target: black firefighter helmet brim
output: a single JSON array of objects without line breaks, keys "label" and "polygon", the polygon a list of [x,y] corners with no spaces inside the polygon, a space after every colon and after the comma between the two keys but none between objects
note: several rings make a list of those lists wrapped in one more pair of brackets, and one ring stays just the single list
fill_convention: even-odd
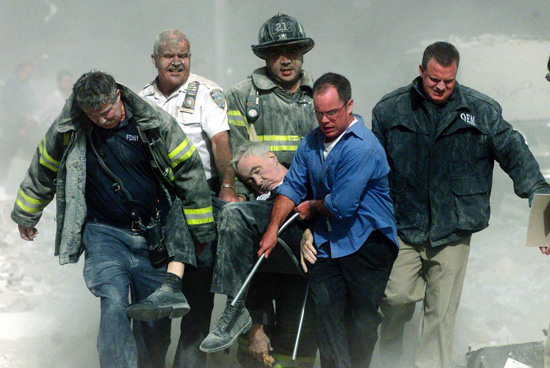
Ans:
[{"label": "black firefighter helmet brim", "polygon": [[299,47],[303,54],[305,54],[311,50],[315,45],[314,40],[308,37],[301,38],[296,38],[289,40],[279,40],[268,42],[262,44],[256,45],[252,45],[252,50],[256,56],[262,59],[265,59],[267,50],[278,47],[283,46],[290,46],[294,45]]}]

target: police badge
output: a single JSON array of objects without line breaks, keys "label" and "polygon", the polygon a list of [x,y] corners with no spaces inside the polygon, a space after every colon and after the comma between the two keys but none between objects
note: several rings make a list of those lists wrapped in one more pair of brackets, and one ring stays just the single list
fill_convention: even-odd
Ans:
[{"label": "police badge", "polygon": [[219,89],[215,89],[210,92],[210,96],[212,99],[222,110],[225,109],[226,103],[224,93]]},{"label": "police badge", "polygon": [[180,112],[190,113],[192,114],[194,109],[196,97],[199,85],[199,81],[195,81],[191,83],[189,83],[183,103],[180,109]]}]

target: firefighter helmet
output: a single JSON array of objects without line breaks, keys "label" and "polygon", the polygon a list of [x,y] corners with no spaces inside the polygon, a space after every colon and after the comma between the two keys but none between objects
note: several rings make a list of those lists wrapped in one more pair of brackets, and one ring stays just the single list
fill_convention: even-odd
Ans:
[{"label": "firefighter helmet", "polygon": [[303,28],[299,22],[294,17],[279,13],[265,22],[260,29],[258,36],[258,45],[252,45],[252,49],[255,55],[265,60],[266,52],[267,50],[274,47],[292,45],[299,47],[304,54],[311,50],[314,47],[315,43],[312,38],[307,37]]}]

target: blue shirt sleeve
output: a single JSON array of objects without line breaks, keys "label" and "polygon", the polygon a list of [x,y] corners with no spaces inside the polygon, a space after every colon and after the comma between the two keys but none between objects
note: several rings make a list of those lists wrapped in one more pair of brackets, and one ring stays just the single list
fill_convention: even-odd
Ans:
[{"label": "blue shirt sleeve", "polygon": [[336,218],[341,219],[355,215],[360,204],[363,198],[363,194],[373,176],[378,165],[378,160],[376,156],[375,151],[372,147],[365,147],[366,142],[361,141],[362,145],[350,144],[341,141],[337,144],[346,144],[347,149],[343,149],[338,162],[334,169],[334,180],[332,190],[325,198],[325,206]]}]

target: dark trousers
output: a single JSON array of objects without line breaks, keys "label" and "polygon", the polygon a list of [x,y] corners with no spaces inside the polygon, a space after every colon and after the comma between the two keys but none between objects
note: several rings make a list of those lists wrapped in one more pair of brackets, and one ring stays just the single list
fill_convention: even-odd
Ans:
[{"label": "dark trousers", "polygon": [[[227,203],[220,211],[220,220],[218,224],[218,244],[212,286],[211,291],[217,293],[234,297],[239,290],[257,259],[256,253],[259,248],[259,243],[268,226],[271,212],[273,205],[273,201],[250,201],[246,202]],[[262,263],[261,270],[273,272],[297,274],[296,267],[291,261],[289,256],[281,245],[277,245],[268,258]],[[290,247],[299,260],[299,249],[300,241],[303,231],[300,227],[300,221],[295,220],[281,235],[281,237]]]},{"label": "dark trousers", "polygon": [[[246,307],[250,312],[254,323],[260,323],[264,325],[264,330],[270,339],[273,350],[272,354],[276,361],[276,367],[293,367],[308,368],[314,366],[317,351],[315,323],[313,308],[310,294],[300,338],[297,361],[291,361],[305,293],[308,286],[307,279],[300,275],[265,272],[258,272],[252,280],[246,302]],[[244,335],[239,341],[239,348],[237,356],[239,362],[243,368],[249,368],[264,367],[261,363],[248,353],[248,339]]]},{"label": "dark trousers", "polygon": [[173,366],[174,368],[195,367],[206,367],[207,354],[200,351],[199,346],[202,341],[209,333],[211,316],[214,303],[214,294],[210,292],[210,288],[212,277],[212,267],[204,266],[196,267],[186,267],[183,282],[183,292],[186,297],[191,308],[190,312],[181,319],[181,331]]},{"label": "dark trousers", "polygon": [[[214,304],[214,294],[210,290],[212,279],[214,256],[216,249],[215,244],[211,244],[198,255],[196,255],[196,261],[197,267],[186,265],[183,281],[182,291],[186,297],[190,306],[190,312],[181,319],[181,331],[173,365],[173,368],[193,368],[206,367],[207,361],[207,354],[199,350],[199,346],[203,339],[208,335],[210,328],[211,316]],[[220,208],[224,206],[225,202],[212,195],[214,217],[217,222]]]},{"label": "dark trousers", "polygon": [[321,361],[323,368],[369,367],[373,350],[377,340],[377,328],[382,318],[378,310],[397,252],[397,247],[380,232],[374,231],[358,251],[350,255],[339,258],[331,258],[328,243],[323,247],[329,258],[318,258],[315,264],[311,265],[309,275],[310,285],[317,323],[317,337],[321,355]]},{"label": "dark trousers", "polygon": [[[284,358],[292,353],[307,280],[298,274],[296,267],[282,246],[278,244],[268,258],[262,264],[260,272],[256,273],[248,291],[246,305],[251,315],[253,323],[265,325],[274,349],[274,356]],[[237,293],[257,259],[256,253],[259,248],[259,242],[267,228],[274,201],[248,201],[250,202],[229,203],[221,209],[218,227],[218,246],[211,291],[234,297]],[[316,346],[310,305],[306,312],[299,353],[300,357],[307,362],[308,366],[312,366],[315,358]],[[301,221],[294,221],[280,236],[288,245],[299,260],[299,246],[303,231]],[[249,358],[240,353],[239,361],[246,367],[251,366],[243,362]],[[272,305],[275,301],[275,313]],[[251,363],[257,364],[252,359]]]}]

